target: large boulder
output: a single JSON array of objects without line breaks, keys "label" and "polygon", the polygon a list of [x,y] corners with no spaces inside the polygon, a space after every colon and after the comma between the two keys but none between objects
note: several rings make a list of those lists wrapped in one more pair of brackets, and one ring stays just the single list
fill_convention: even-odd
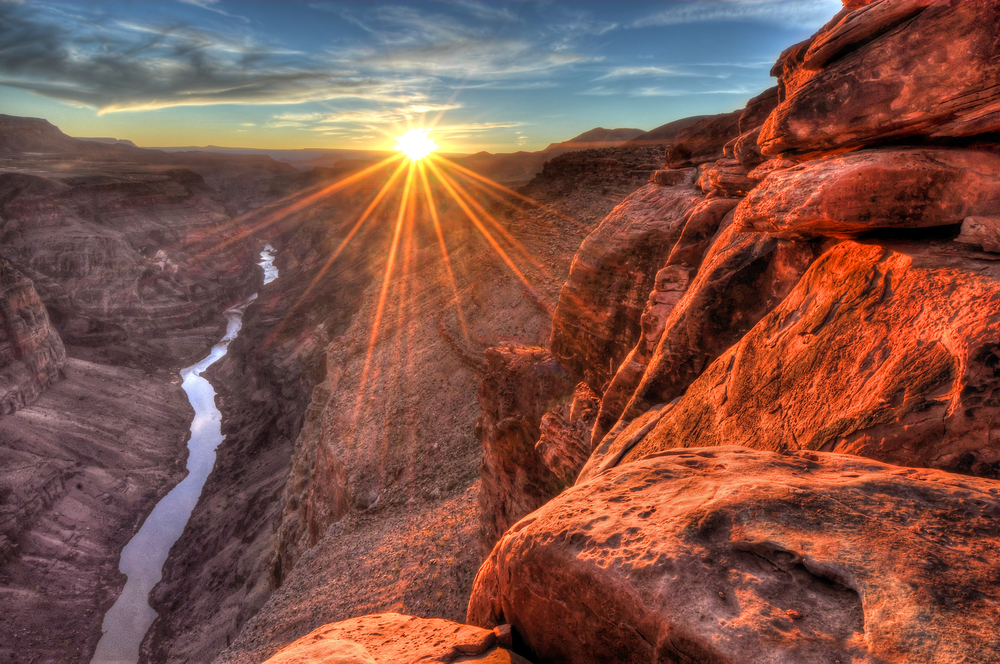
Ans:
[{"label": "large boulder", "polygon": [[854,237],[879,228],[916,228],[957,224],[968,216],[1000,215],[1000,154],[974,150],[886,149],[861,151],[812,161],[771,173],[741,202],[736,213],[737,222],[743,230],[765,232],[781,238]]},{"label": "large boulder", "polygon": [[614,369],[626,356],[640,332],[640,318],[653,283],[654,274],[664,263],[696,206],[703,198],[702,193],[686,182],[678,186],[661,186],[650,184],[638,190],[618,205],[584,241],[574,257],[569,276],[562,289],[552,323],[551,348],[554,355],[577,376],[583,379],[596,391],[601,392],[613,375]]},{"label": "large boulder", "polygon": [[706,370],[642,441],[624,455],[625,463],[668,448],[735,444],[775,451],[803,449],[849,453],[907,466],[922,466],[1000,478],[1000,263],[953,242],[870,244],[844,242],[829,250],[813,264],[785,300]]},{"label": "large boulder", "polygon": [[456,661],[489,664],[531,664],[523,658],[497,646],[497,634],[489,630],[438,619],[427,619],[393,613],[383,613],[363,616],[323,626],[304,636],[266,660],[266,664],[448,664]]},{"label": "large boulder", "polygon": [[500,542],[477,574],[467,621],[485,628],[508,622],[525,645],[524,653],[535,661],[585,663],[619,662],[820,663],[890,664],[919,662],[987,664],[1000,652],[1000,569],[994,564],[1000,543],[1000,483],[930,470],[904,469],[846,455],[805,452],[779,454],[729,446],[671,451],[612,470],[566,492],[513,527]]},{"label": "large boulder", "polygon": [[859,7],[852,3],[812,38],[785,51],[771,72],[779,78],[779,105],[764,123],[759,142],[763,155],[839,150],[909,137],[948,139],[1000,131],[1000,33],[995,29],[1000,22],[1000,4],[992,0],[881,0]]}]

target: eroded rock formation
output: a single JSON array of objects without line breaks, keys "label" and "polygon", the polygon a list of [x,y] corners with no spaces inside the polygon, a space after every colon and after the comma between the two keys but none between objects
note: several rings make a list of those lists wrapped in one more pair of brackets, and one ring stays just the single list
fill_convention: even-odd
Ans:
[{"label": "eroded rock formation", "polygon": [[0,415],[7,415],[34,401],[42,391],[59,378],[66,356],[62,341],[49,320],[48,315],[31,282],[6,261],[0,259]]},{"label": "eroded rock formation", "polygon": [[469,608],[468,623],[486,628],[509,622],[523,641],[524,653],[535,661],[584,662],[738,661],[743,662],[991,662],[1000,644],[995,628],[1000,579],[992,562],[1000,536],[1000,487],[997,482],[934,471],[901,468],[846,455],[805,452],[778,454],[730,446],[671,451],[626,464],[565,493],[509,529],[479,572]]}]

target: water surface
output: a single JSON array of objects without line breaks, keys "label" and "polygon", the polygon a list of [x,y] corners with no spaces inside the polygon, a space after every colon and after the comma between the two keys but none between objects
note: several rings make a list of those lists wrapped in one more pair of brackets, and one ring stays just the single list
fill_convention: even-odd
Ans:
[{"label": "water surface", "polygon": [[[181,371],[182,385],[195,412],[188,447],[187,476],[157,504],[138,532],[122,551],[119,568],[128,578],[122,594],[105,616],[102,628],[103,635],[91,660],[91,664],[134,664],[137,660],[142,639],[158,614],[148,604],[149,593],[162,576],[162,569],[171,547],[181,535],[200,496],[203,486],[215,463],[216,449],[224,438],[221,432],[221,415],[215,405],[215,390],[200,374],[226,354],[229,344],[240,332],[245,307],[256,298],[256,293],[239,305],[224,312],[228,320],[226,333],[205,358]],[[273,247],[267,245],[261,253],[261,266],[265,272],[264,284],[271,282],[278,276],[274,263]]]}]

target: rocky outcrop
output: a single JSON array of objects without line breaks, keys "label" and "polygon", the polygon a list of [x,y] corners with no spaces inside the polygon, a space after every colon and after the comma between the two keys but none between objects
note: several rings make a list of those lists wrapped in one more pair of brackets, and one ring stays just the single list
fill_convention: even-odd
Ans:
[{"label": "rocky outcrop", "polygon": [[482,517],[481,541],[487,551],[513,523],[547,502],[575,479],[575,472],[568,482],[550,470],[536,446],[541,436],[540,426],[543,416],[551,406],[567,398],[573,392],[573,382],[566,370],[545,349],[526,347],[499,347],[486,350],[487,369],[479,388],[479,401],[482,413],[477,424],[477,435],[483,447],[482,485],[479,498]]},{"label": "rocky outcrop", "polygon": [[708,368],[642,442],[624,456],[626,461],[667,448],[737,444],[774,451],[804,449],[852,453],[902,465],[932,467],[992,477],[1000,477],[1000,449],[994,411],[1000,407],[1000,344],[996,332],[1000,317],[1000,272],[995,261],[982,260],[952,244],[914,244],[865,245],[848,242],[836,246],[815,262],[786,300]]},{"label": "rocky outcrop", "polygon": [[995,31],[985,28],[1000,23],[1000,6],[990,0],[881,0],[864,5],[847,7],[813,37],[784,51],[771,73],[779,78],[779,105],[765,122],[759,141],[764,155],[834,151],[904,139],[940,141],[1000,132],[1000,68],[996,65],[1000,47]]},{"label": "rocky outcrop", "polygon": [[714,161],[722,157],[724,146],[741,133],[740,122],[744,111],[741,109],[728,113],[710,116],[680,130],[666,152],[666,163],[669,168],[679,168]]},{"label": "rocky outcrop", "polygon": [[905,469],[845,455],[802,452],[779,454],[729,446],[670,451],[612,470],[565,493],[517,524],[505,535],[477,575],[467,622],[487,629],[508,622],[524,644],[523,654],[537,661],[594,662],[732,661],[745,662],[992,662],[1000,645],[996,630],[1000,577],[991,561],[1000,536],[1000,491],[996,482],[935,471]]},{"label": "rocky outcrop", "polygon": [[0,258],[0,415],[7,415],[32,402],[49,386],[59,378],[66,359],[63,343],[50,321],[48,315],[31,282],[4,260]]},{"label": "rocky outcrop", "polygon": [[267,660],[265,664],[402,664],[468,662],[481,662],[493,664],[529,664],[525,659],[498,646],[497,634],[492,631],[439,619],[425,619],[392,613],[363,616],[321,627],[282,650]]},{"label": "rocky outcrop", "polygon": [[602,391],[638,336],[641,315],[653,283],[652,277],[669,255],[701,197],[700,192],[685,184],[670,188],[649,183],[618,205],[585,240],[574,257],[569,277],[562,289],[552,325],[551,350],[558,360],[576,376],[581,376],[595,391]]},{"label": "rocky outcrop", "polygon": [[1000,217],[967,217],[962,224],[959,235],[955,238],[956,242],[973,245],[977,245],[985,251],[993,253],[1000,253]]},{"label": "rocky outcrop", "polygon": [[1000,168],[1000,155],[992,152],[965,150],[884,149],[861,151],[812,161],[772,173],[741,202],[736,214],[738,224],[744,230],[765,232],[774,237],[799,239],[819,236],[836,237],[854,237],[881,228],[919,228],[957,224],[969,216],[1000,216],[1000,182],[996,179]]}]

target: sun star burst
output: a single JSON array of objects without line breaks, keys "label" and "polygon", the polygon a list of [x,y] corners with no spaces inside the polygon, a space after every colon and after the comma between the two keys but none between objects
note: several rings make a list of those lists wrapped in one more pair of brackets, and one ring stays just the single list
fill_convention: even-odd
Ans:
[{"label": "sun star burst", "polygon": [[419,161],[438,148],[433,140],[429,136],[429,131],[421,127],[411,129],[403,135],[396,138],[398,150],[406,155],[413,161]]}]

